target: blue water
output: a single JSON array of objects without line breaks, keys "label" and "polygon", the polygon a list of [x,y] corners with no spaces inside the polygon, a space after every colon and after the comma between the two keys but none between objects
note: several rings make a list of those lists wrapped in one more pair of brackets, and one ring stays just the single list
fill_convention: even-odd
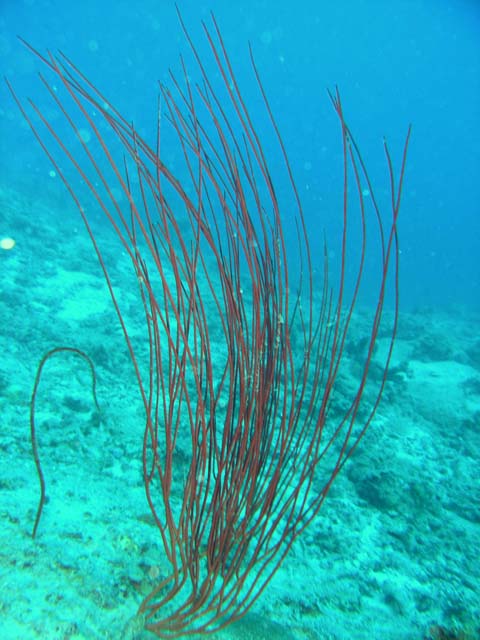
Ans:
[{"label": "blue water", "polygon": [[[383,143],[386,138],[397,176],[408,127],[412,125],[400,216],[400,317],[391,369],[378,412],[364,440],[336,481],[321,513],[298,539],[271,584],[239,626],[225,630],[219,639],[328,638],[332,640],[477,640],[479,636],[480,412],[480,1],[380,0],[201,2],[190,0],[177,3],[214,88],[224,95],[202,25],[214,10],[243,96],[263,146],[279,201],[294,280],[299,265],[295,261],[295,204],[278,143],[263,104],[249,57],[249,44],[281,134],[303,206],[314,264],[314,286],[322,287],[324,231],[327,236],[332,284],[336,284],[342,228],[342,151],[339,124],[327,92],[339,89],[347,122],[361,150],[388,228],[390,183]],[[0,599],[0,640],[127,639],[150,636],[125,630],[143,598],[167,571],[168,562],[145,499],[141,466],[144,413],[132,365],[97,259],[76,209],[48,159],[37,144],[4,83],[0,81],[0,238],[12,235],[17,245],[0,253]],[[42,54],[64,52],[154,148],[156,143],[158,81],[170,88],[183,71],[179,56],[184,56],[192,86],[201,78],[171,0],[55,2],[28,0],[0,0],[0,68],[26,107],[31,98],[79,159],[86,154],[38,78],[46,66],[15,37],[19,34]],[[378,294],[378,242],[369,208],[367,253],[361,297],[347,341],[326,430],[350,406],[362,377],[371,306],[364,315],[363,302],[375,304]],[[142,368],[149,364],[143,307],[136,297],[138,279],[114,233],[90,197],[87,209]],[[65,357],[49,363],[37,397],[39,446],[48,481],[47,500],[35,542],[30,536],[39,494],[28,434],[29,396],[40,356],[55,345],[71,345],[88,353],[97,368],[100,416],[92,405],[90,373]],[[370,406],[389,344],[390,313],[385,313],[361,410]],[[176,138],[163,118],[162,159],[188,185],[189,178]],[[182,430],[175,450],[174,493],[182,490],[190,461],[189,429]],[[354,280],[360,240],[357,206],[352,205],[348,235],[347,291]],[[212,346],[214,368],[221,362],[225,341],[211,302],[206,309]],[[82,199],[86,190],[64,158],[58,163]],[[101,153],[102,169],[128,210],[124,194]],[[61,86],[51,85],[72,114],[75,110]],[[295,337],[294,355],[303,361],[304,340]],[[94,135],[86,146],[94,153],[101,151]],[[391,310],[391,286],[387,287],[386,309]],[[140,195],[132,173],[133,194]],[[113,135],[101,130],[108,144]],[[358,427],[368,412],[359,413]]]},{"label": "blue water", "polygon": [[[247,43],[251,42],[261,75],[283,135],[308,218],[323,228],[329,226],[324,217],[338,206],[339,173],[334,160],[339,151],[338,128],[325,90],[339,86],[349,122],[380,191],[387,183],[381,139],[386,135],[398,166],[400,149],[409,123],[413,126],[400,226],[402,255],[402,308],[463,306],[478,308],[480,300],[480,264],[478,253],[480,234],[480,4],[474,0],[448,1],[343,1],[332,3],[304,2],[293,8],[291,2],[181,2],[179,6],[201,54],[208,55],[200,24],[213,9],[220,25],[245,98],[254,116],[263,113],[249,63]],[[1,69],[22,96],[29,95],[42,106],[46,98],[35,77],[40,65],[16,39],[18,33],[41,51],[62,49],[140,130],[153,141],[158,80],[168,81],[168,69],[179,71],[179,54],[189,54],[172,2],[60,2],[3,0],[1,7],[0,38]],[[13,185],[29,173],[43,179],[50,166],[22,126],[22,120],[2,84],[0,131],[1,146],[0,167]]]}]

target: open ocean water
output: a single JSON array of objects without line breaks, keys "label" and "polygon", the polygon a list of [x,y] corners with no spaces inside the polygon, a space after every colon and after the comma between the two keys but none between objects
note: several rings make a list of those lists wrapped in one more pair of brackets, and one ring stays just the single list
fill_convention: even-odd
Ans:
[{"label": "open ocean water", "polygon": [[[283,139],[302,204],[314,262],[314,296],[322,292],[324,237],[327,241],[332,285],[337,285],[342,228],[342,153],[340,129],[327,90],[339,89],[347,122],[360,148],[388,227],[390,184],[383,144],[386,137],[397,173],[409,123],[412,127],[398,227],[400,250],[400,314],[392,361],[381,404],[365,437],[338,477],[317,517],[298,538],[270,584],[244,618],[210,637],[225,639],[366,640],[476,640],[480,636],[480,3],[474,0],[382,0],[202,2],[178,1],[178,6],[214,88],[221,84],[201,25],[215,12],[241,91],[262,142],[281,209],[288,255],[293,257],[292,286],[302,267],[295,258],[297,230],[291,212],[294,206],[279,148],[267,117],[249,57],[249,44]],[[36,141],[4,82],[0,83],[0,608],[0,640],[79,640],[153,638],[134,617],[141,601],[168,572],[168,560],[146,499],[142,471],[142,447],[145,419],[134,370],[105,279],[80,216],[57,171]],[[159,81],[170,87],[182,71],[180,56],[184,55],[192,83],[200,79],[173,2],[165,0],[129,2],[0,0],[0,69],[26,107],[31,98],[82,162],[87,157],[60,115],[52,97],[63,94],[43,63],[17,38],[17,34],[43,54],[62,50],[155,149]],[[124,248],[91,197],[86,210],[99,243],[127,326],[142,355],[146,353],[145,315],[138,303],[138,281]],[[337,402],[340,408],[359,380],[378,279],[378,243],[368,235],[363,289],[344,354]],[[48,362],[37,396],[38,445],[47,484],[47,499],[35,539],[31,536],[40,492],[30,443],[29,403],[41,355],[58,345],[82,349],[96,366],[98,411],[92,397],[88,364],[64,352]],[[166,125],[161,141],[161,159],[188,184],[181,149]],[[387,295],[385,328],[379,335],[372,377],[387,349],[393,307]],[[354,266],[359,255],[360,225],[353,223],[348,244]],[[78,136],[94,154],[101,150],[85,120]],[[60,162],[65,174],[82,196],[87,191],[75,171]],[[181,492],[189,462],[175,469],[174,491]],[[214,356],[220,361],[225,345],[215,343]],[[113,192],[128,216],[129,201]],[[367,385],[365,407],[374,400],[374,391]],[[215,329],[215,305],[206,308]],[[161,103],[162,122],[167,122],[166,104]],[[347,290],[356,274],[347,270]],[[37,73],[45,74],[51,97]],[[373,194],[363,189],[367,206]]]}]

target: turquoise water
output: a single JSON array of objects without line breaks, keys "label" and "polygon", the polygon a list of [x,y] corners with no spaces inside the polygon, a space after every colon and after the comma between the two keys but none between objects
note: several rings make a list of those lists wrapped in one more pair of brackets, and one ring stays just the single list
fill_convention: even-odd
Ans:
[{"label": "turquoise water", "polygon": [[[243,619],[217,634],[219,638],[315,638],[348,639],[475,638],[479,637],[480,547],[480,451],[479,220],[480,11],[476,2],[349,2],[319,8],[315,2],[295,7],[281,3],[185,3],[179,7],[215,88],[220,84],[200,24],[214,10],[238,79],[262,142],[281,208],[288,254],[292,260],[292,282],[299,271],[292,198],[281,157],[251,70],[248,41],[282,135],[303,205],[314,261],[314,297],[320,298],[324,232],[327,236],[333,285],[337,284],[342,218],[341,137],[327,91],[339,87],[348,123],[353,131],[388,222],[389,183],[382,143],[386,135],[397,173],[408,124],[413,123],[399,226],[401,256],[399,327],[390,372],[381,405],[363,442],[337,479],[321,511],[299,538],[266,590]],[[5,85],[0,88],[0,198],[1,280],[0,321],[1,482],[0,638],[148,638],[133,618],[141,601],[168,571],[168,561],[145,497],[141,461],[145,417],[134,370],[101,269],[77,209],[21,116]],[[86,156],[37,77],[43,64],[14,37],[19,34],[44,54],[46,49],[65,52],[151,145],[156,146],[158,80],[172,87],[169,71],[180,74],[179,54],[185,55],[192,81],[200,79],[172,3],[69,3],[5,1],[0,8],[0,50],[2,71],[23,101],[28,97],[38,104],[79,159]],[[142,358],[147,355],[145,317],[138,303],[138,277],[95,201],[86,199],[86,211],[103,254],[127,327]],[[331,414],[341,411],[359,380],[378,277],[378,241],[369,239],[361,299],[345,349],[341,379]],[[38,502],[38,486],[29,437],[29,401],[40,356],[58,344],[85,350],[96,366],[99,412],[95,409],[88,366],[64,353],[49,362],[39,389],[37,416],[39,447],[47,483],[47,499],[36,539],[30,537]],[[175,137],[162,127],[161,156],[186,185],[189,179]],[[371,376],[378,386],[378,368],[387,349],[392,310],[389,280],[385,326],[380,333]],[[87,189],[63,159],[59,166],[83,199]],[[211,337],[217,367],[225,349],[219,324]],[[93,153],[101,152],[85,121],[79,135]],[[173,486],[180,492],[189,462],[180,457]],[[348,249],[358,259],[359,226],[353,223]],[[75,107],[55,83],[54,89],[73,113]],[[303,358],[302,342],[296,341],[293,358]],[[373,387],[366,387],[366,408],[374,400]],[[128,214],[128,202],[115,191],[115,196]],[[108,180],[118,188],[114,175],[102,165]],[[215,329],[215,309],[208,305],[209,319]],[[184,217],[185,238],[193,239]]]}]

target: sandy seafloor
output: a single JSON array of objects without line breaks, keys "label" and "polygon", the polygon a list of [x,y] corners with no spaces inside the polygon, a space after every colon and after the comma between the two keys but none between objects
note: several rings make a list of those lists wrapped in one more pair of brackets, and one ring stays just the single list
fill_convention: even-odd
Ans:
[{"label": "sandy seafloor", "polygon": [[[15,237],[16,247],[1,253],[0,341],[0,640],[49,640],[154,638],[146,633],[133,633],[132,621],[139,604],[162,574],[166,559],[144,495],[140,457],[144,422],[131,366],[96,259],[77,214],[65,203],[42,204],[42,194],[34,199],[3,188],[0,194],[0,234]],[[440,312],[430,308],[402,314],[391,373],[377,417],[355,455],[338,478],[318,518],[297,541],[281,569],[253,609],[243,620],[214,636],[219,638],[357,640],[411,640],[442,636],[429,630],[437,624],[452,632],[451,638],[477,638],[480,618],[480,317],[460,308]],[[37,425],[48,498],[36,540],[31,538],[39,491],[29,437],[29,402],[37,364],[44,351],[56,345],[69,345],[84,349],[96,363],[101,420],[94,410],[88,372],[81,362],[61,356],[50,363],[40,387]],[[128,263],[117,255],[115,287],[127,281]],[[120,294],[128,309],[128,286]]]}]

